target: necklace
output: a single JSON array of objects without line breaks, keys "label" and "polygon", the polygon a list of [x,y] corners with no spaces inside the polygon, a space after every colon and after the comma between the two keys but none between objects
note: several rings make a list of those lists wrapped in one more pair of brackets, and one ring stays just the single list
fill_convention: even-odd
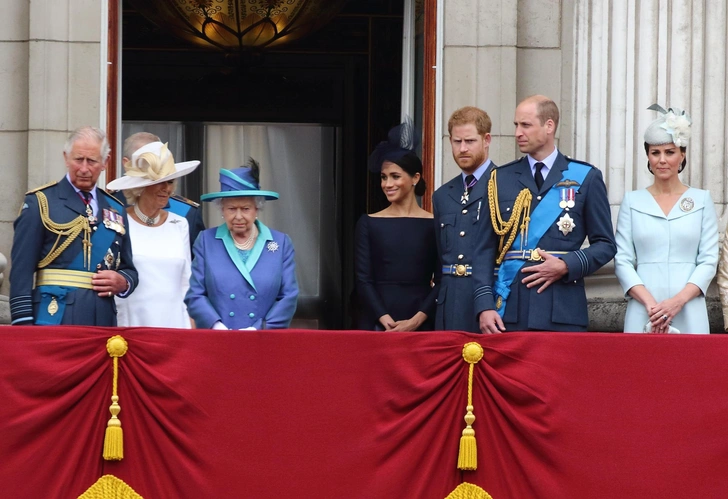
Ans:
[{"label": "necklace", "polygon": [[238,243],[233,237],[233,241],[236,248],[240,250],[246,251],[252,248],[257,237],[257,228],[254,224],[250,236],[242,243]]},{"label": "necklace", "polygon": [[157,224],[161,216],[161,213],[154,217],[149,217],[143,214],[136,203],[133,208],[136,215],[142,222],[148,226],[153,226]]}]

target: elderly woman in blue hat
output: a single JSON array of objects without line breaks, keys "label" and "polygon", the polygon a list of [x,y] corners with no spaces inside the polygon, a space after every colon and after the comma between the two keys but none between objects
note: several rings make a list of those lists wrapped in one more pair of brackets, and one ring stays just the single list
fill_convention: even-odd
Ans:
[{"label": "elderly woman in blue hat", "polygon": [[256,217],[265,201],[279,199],[277,193],[260,189],[258,164],[251,159],[248,167],[220,171],[221,192],[204,194],[201,201],[215,201],[221,210],[225,224],[201,232],[193,247],[194,256],[189,290],[185,299],[189,313],[199,328],[224,329],[276,329],[289,327],[296,309],[298,289],[295,273],[294,250],[291,239],[286,234],[269,228]]}]

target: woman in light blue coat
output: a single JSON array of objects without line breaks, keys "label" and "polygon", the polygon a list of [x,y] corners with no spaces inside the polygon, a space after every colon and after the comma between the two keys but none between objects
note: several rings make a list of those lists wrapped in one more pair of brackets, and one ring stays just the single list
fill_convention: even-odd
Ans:
[{"label": "woman in light blue coat", "polygon": [[690,120],[685,112],[672,108],[667,111],[656,105],[649,107],[663,114],[651,124],[645,132],[645,148],[648,158],[648,168],[655,178],[654,183],[645,189],[627,193],[620,208],[617,225],[615,266],[616,274],[626,294],[628,301],[624,332],[653,332],[710,333],[705,297],[709,285],[715,274],[718,261],[718,236],[716,212],[709,192],[687,186],[680,181],[678,175],[686,166],[686,148],[690,133]]},{"label": "woman in light blue coat", "polygon": [[220,172],[221,192],[202,195],[202,201],[215,201],[219,204],[225,224],[201,232],[193,247],[194,256],[189,290],[185,299],[189,313],[198,328],[227,329],[273,329],[289,327],[297,306],[298,287],[295,274],[294,249],[291,240],[286,234],[269,228],[257,219],[258,212],[265,200],[278,200],[278,193],[260,190],[258,164],[251,159],[249,166]]}]

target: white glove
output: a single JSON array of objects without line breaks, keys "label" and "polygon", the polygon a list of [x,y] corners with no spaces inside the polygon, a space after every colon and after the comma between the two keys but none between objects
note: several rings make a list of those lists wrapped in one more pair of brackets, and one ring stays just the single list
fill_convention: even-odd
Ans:
[{"label": "white glove", "polygon": [[213,324],[212,329],[215,330],[227,330],[230,329],[226,326],[220,321],[217,321]]}]

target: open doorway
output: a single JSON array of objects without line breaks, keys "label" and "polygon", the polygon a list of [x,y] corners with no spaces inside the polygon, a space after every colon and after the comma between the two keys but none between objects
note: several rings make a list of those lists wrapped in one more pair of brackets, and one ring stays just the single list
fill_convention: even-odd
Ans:
[{"label": "open doorway", "polygon": [[[297,263],[311,295],[302,298],[296,318],[302,326],[339,329],[349,327],[357,309],[350,299],[353,288],[353,232],[357,217],[368,211],[375,211],[382,198],[377,179],[372,182],[365,168],[369,152],[402,117],[403,41],[405,5],[424,4],[410,0],[350,0],[333,20],[310,36],[274,50],[234,55],[200,49],[174,37],[135,10],[131,2],[122,1],[121,139],[142,127],[166,127],[170,141],[178,141],[177,159],[200,159],[203,165],[183,183],[182,194],[196,201],[202,193],[217,189],[210,180],[220,168],[238,168],[257,146],[247,147],[210,144],[215,134],[238,133],[246,126],[281,132],[273,143],[301,130],[317,129],[321,139],[310,150],[297,153],[298,157],[323,156],[316,174],[320,182],[308,182],[309,169],[296,167],[296,155],[290,156],[285,165],[270,157],[271,181],[270,190],[295,192],[296,196],[283,196],[270,210],[278,229],[288,233],[287,226],[304,231],[307,224],[299,207],[306,199],[315,200],[319,216],[314,229],[292,238],[297,250]],[[270,144],[269,150],[287,149],[291,144]],[[215,223],[208,212],[208,224]]]}]

